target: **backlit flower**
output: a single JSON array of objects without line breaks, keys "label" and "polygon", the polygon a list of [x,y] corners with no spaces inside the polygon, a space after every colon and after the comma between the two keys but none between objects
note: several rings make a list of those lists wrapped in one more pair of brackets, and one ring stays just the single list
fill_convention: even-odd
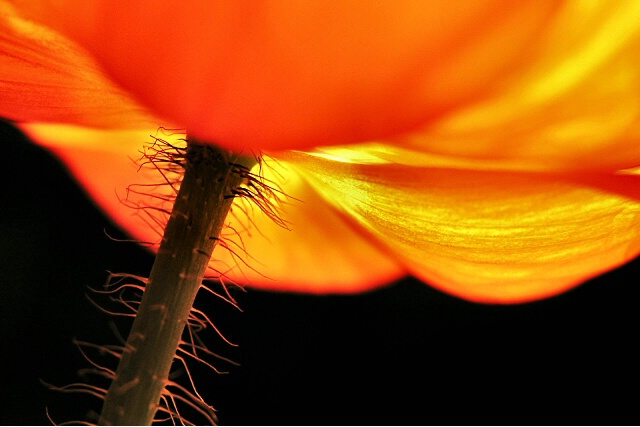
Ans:
[{"label": "backlit flower", "polygon": [[[254,212],[251,234],[242,237],[253,268],[234,268],[226,274],[240,282],[261,288],[324,293],[364,291],[409,273],[442,290],[470,300],[488,302],[519,302],[554,295],[636,257],[640,251],[640,56],[640,7],[638,3],[478,1],[457,6],[444,2],[302,2],[159,3],[151,1],[115,2],[70,0],[59,2],[0,2],[0,115],[16,122],[31,138],[56,152],[101,207],[135,237],[145,242],[156,238],[151,229],[116,197],[130,184],[146,182],[131,161],[160,126],[187,128],[191,136],[234,150],[262,151],[275,160],[265,172],[292,198],[281,214],[292,230],[280,228],[259,212]],[[237,264],[233,255],[219,250],[215,255],[219,271]]]}]

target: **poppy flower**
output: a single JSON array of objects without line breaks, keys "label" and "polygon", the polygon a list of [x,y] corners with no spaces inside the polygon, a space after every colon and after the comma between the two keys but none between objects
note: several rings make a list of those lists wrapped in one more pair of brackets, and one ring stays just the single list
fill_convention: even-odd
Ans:
[{"label": "poppy flower", "polygon": [[[268,157],[263,173],[289,196],[280,216],[290,226],[281,228],[262,212],[252,212],[250,228],[241,239],[251,268],[242,267],[231,252],[217,251],[212,266],[236,281],[264,289],[320,293],[365,291],[410,274],[441,290],[472,301],[500,303],[524,302],[554,295],[635,258],[640,251],[640,55],[640,6],[631,0],[612,3],[479,1],[458,6],[447,2],[324,2],[313,5],[283,2],[211,4],[140,1],[120,3],[70,0],[59,2],[0,2],[0,58],[0,115],[13,121],[34,140],[52,150],[108,214],[141,242],[158,239],[153,230],[121,200],[129,183],[155,182],[157,178],[140,173],[130,160],[160,127],[188,129],[189,135],[238,152],[260,151]],[[247,226],[230,217],[231,227]]]}]

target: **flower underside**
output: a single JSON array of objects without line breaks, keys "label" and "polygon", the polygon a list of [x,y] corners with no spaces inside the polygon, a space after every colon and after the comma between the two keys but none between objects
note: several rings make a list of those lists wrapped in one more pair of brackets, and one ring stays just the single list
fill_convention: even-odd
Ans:
[{"label": "flower underside", "polygon": [[[267,212],[254,212],[243,246],[251,256],[248,269],[229,256],[211,267],[226,268],[232,280],[266,289],[321,293],[364,291],[410,273],[445,291],[473,301],[507,303],[527,301],[554,295],[633,258],[638,254],[638,174],[632,172],[640,163],[639,82],[640,8],[632,1],[606,6],[580,3],[468,4],[462,10],[427,2],[394,6],[375,3],[363,11],[341,3],[292,10],[279,2],[245,10],[234,6],[200,10],[196,4],[177,10],[126,4],[117,12],[99,2],[69,2],[53,5],[35,3],[24,9],[20,1],[1,2],[2,53],[0,113],[61,158],[102,208],[139,241],[152,242],[158,239],[143,220],[120,202],[129,185],[157,182],[152,171],[138,171],[129,161],[159,128],[177,122],[201,139],[240,151],[259,151],[265,155],[264,175],[292,197],[285,203],[282,216],[288,230],[272,223]],[[168,27],[160,33],[148,13],[190,24]],[[65,8],[73,6],[94,19],[70,21]],[[123,31],[106,33],[100,25],[117,25]],[[241,230],[247,226],[231,218],[230,225]],[[241,35],[232,28],[253,28]],[[295,35],[296,44],[289,43],[286,34]],[[187,60],[191,67],[176,67]]]}]

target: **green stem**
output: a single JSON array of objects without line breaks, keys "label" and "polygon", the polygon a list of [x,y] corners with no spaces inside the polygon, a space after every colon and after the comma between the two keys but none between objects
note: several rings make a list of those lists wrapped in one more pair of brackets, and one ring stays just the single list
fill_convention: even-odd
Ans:
[{"label": "green stem", "polygon": [[99,425],[150,425],[153,420],[192,306],[226,217],[232,203],[231,191],[242,183],[243,177],[233,171],[238,163],[250,169],[255,159],[236,156],[213,147],[200,146],[189,143],[184,177],[151,272],[138,312],[116,372],[116,376],[107,394],[99,421]]}]

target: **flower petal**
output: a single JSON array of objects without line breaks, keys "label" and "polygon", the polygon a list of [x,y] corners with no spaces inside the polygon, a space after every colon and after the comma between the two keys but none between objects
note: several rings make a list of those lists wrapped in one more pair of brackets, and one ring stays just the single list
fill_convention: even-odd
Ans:
[{"label": "flower petal", "polygon": [[[245,261],[249,263],[250,269],[228,253],[220,252],[213,257],[220,261],[212,265],[219,271],[226,271],[229,266],[235,266],[227,275],[238,282],[262,289],[314,293],[348,293],[365,291],[391,282],[406,274],[406,270],[398,264],[386,249],[373,240],[358,227],[353,227],[351,220],[337,211],[318,195],[312,187],[297,174],[296,170],[283,161],[275,165],[272,161],[266,163],[272,167],[263,168],[263,174],[288,195],[280,213],[281,219],[287,222],[289,230],[284,229],[254,208],[245,208],[253,213],[248,238],[243,235],[239,245],[247,254]],[[245,217],[231,217],[230,224],[234,230],[245,230],[248,224]]]},{"label": "flower petal", "polygon": [[492,86],[489,97],[459,109],[441,120],[394,141],[394,145],[413,151],[452,158],[471,159],[476,162],[491,163],[532,170],[586,170],[613,171],[640,165],[640,53],[640,3],[633,0],[610,2],[586,2],[578,0],[565,3],[539,37],[527,49],[530,53],[527,61],[514,69],[514,73],[497,82],[486,82]]},{"label": "flower petal", "polygon": [[531,55],[529,49],[545,26],[557,5],[552,1],[473,0],[462,3],[446,1],[354,1],[292,2],[287,1],[187,2],[142,0],[134,1],[75,0],[58,1],[14,0],[21,10],[68,35],[92,52],[114,79],[148,106],[188,129],[193,136],[234,149],[257,147],[263,149],[303,148],[322,145],[360,142],[399,134],[431,122],[455,108],[485,98],[506,75],[519,74]]},{"label": "flower petal", "polygon": [[[324,198],[351,217],[393,252],[412,273],[439,289],[473,301],[497,303],[523,302],[553,295],[566,290],[587,279],[630,260],[640,253],[640,175],[623,177],[635,188],[635,199],[594,189],[588,183],[579,183],[577,175],[569,175],[566,181],[555,175],[501,171],[475,171],[441,168],[411,167],[386,164],[357,164],[324,159],[299,153],[290,155],[289,162],[294,162]],[[614,189],[619,183],[602,183],[599,187]]]},{"label": "flower petal", "polygon": [[0,0],[0,116],[16,121],[47,122],[72,124],[105,128],[136,128],[157,121],[151,115],[107,79],[98,66],[84,50],[56,32],[17,15],[15,8]]},{"label": "flower petal", "polygon": [[[383,251],[348,225],[348,221],[319,197],[291,168],[268,161],[273,168],[264,167],[266,174],[290,196],[281,212],[283,220],[289,224],[290,231],[277,225],[259,210],[235,203],[234,212],[251,211],[251,222],[242,213],[228,218],[230,229],[238,231],[241,238],[231,235],[235,242],[229,245],[236,255],[220,247],[216,249],[211,267],[223,273],[231,280],[254,287],[273,290],[318,293],[342,293],[362,291],[383,285],[405,274],[405,270],[398,265]],[[140,158],[143,143],[151,140],[148,134],[157,134],[155,129],[117,132],[42,124],[24,124],[20,127],[34,139],[51,150],[61,159],[96,202],[118,224],[141,242],[159,242],[158,227],[149,226],[150,219],[136,209],[127,206],[152,206],[152,197],[138,195],[133,191],[140,190],[146,193],[170,192],[168,186],[157,189],[139,186],[158,182],[163,179],[157,171],[144,168],[140,170],[134,161]]]}]

